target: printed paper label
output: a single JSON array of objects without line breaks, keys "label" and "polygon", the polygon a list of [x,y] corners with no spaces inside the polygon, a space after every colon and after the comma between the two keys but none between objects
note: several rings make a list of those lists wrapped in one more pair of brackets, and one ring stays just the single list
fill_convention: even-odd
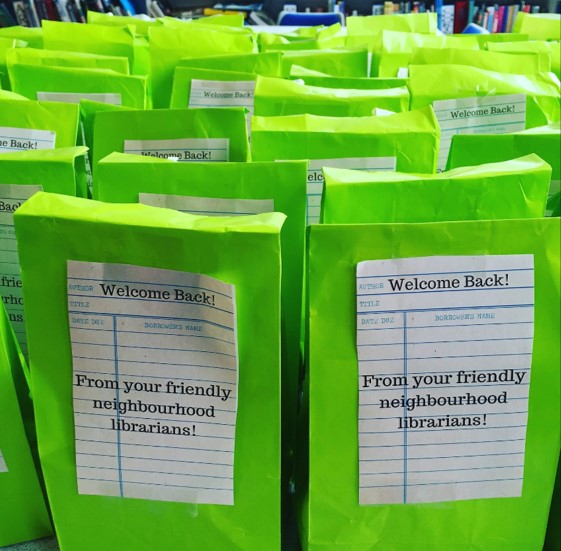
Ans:
[{"label": "printed paper label", "polygon": [[22,128],[0,127],[0,153],[6,153],[20,151],[26,151],[50,149],[55,149],[56,132],[45,130],[38,130]]},{"label": "printed paper label", "polygon": [[440,147],[437,166],[439,171],[445,170],[452,139],[455,134],[499,134],[517,132],[525,129],[526,119],[526,97],[523,93],[522,94],[508,95],[477,97],[437,101],[433,102],[433,107],[441,129]]},{"label": "printed paper label", "polygon": [[322,167],[354,169],[359,170],[384,170],[395,171],[396,167],[396,157],[361,157],[357,158],[345,158],[310,160],[309,162],[307,176],[307,224],[319,223],[320,219],[321,204],[324,182]]},{"label": "printed paper label", "polygon": [[127,265],[68,261],[68,301],[73,360],[73,393],[78,489],[81,494],[115,496],[181,502],[232,505],[234,501],[234,461],[238,368],[234,286],[204,275]]},{"label": "printed paper label", "polygon": [[534,321],[534,276],[532,255],[466,256],[415,258],[360,262],[357,269],[357,345],[359,364],[358,390],[359,474],[360,504],[417,503],[521,496],[522,488]]},{"label": "printed paper label", "polygon": [[8,472],[8,469],[5,461],[2,454],[1,449],[0,451],[0,473],[4,472]]},{"label": "printed paper label", "polygon": [[193,139],[153,140],[125,140],[124,145],[124,153],[129,153],[160,158],[175,158],[179,161],[226,162],[229,160],[229,139],[203,139],[195,138]]},{"label": "printed paper label", "polygon": [[139,203],[157,207],[168,208],[187,213],[204,216],[238,216],[258,214],[269,212],[274,212],[274,202],[272,199],[260,200],[238,199],[208,198],[144,193],[139,193]]},{"label": "printed paper label", "polygon": [[188,106],[191,108],[198,107],[246,107],[251,115],[253,114],[255,81],[220,81],[198,80],[195,79],[191,81],[191,88]]},{"label": "printed paper label", "polygon": [[27,359],[27,343],[25,327],[22,284],[20,272],[18,252],[13,220],[13,213],[24,201],[36,193],[42,190],[42,186],[34,185],[0,185],[0,294],[8,316],[12,324],[15,334],[23,353]]},{"label": "printed paper label", "polygon": [[119,106],[122,105],[122,98],[120,93],[73,93],[51,92],[37,92],[37,100],[42,101],[69,103],[79,104],[81,100],[87,100]]}]

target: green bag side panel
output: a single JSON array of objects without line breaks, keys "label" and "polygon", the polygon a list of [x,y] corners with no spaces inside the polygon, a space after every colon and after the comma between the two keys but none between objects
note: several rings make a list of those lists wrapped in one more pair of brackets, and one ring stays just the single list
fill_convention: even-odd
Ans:
[{"label": "green bag side panel", "polygon": [[19,64],[67,67],[75,67],[95,69],[105,69],[128,75],[129,73],[129,60],[125,57],[121,57],[105,55],[99,55],[76,52],[72,52],[26,48],[19,48],[10,50],[7,56],[8,66]]},{"label": "green bag side panel", "polygon": [[352,157],[377,157],[396,156],[398,172],[435,172],[440,130],[432,109],[428,107],[420,110],[381,117],[325,117],[310,115],[298,115],[279,117],[252,117],[252,155],[254,160],[261,161],[283,159],[322,159]]},{"label": "green bag side panel", "polygon": [[290,77],[291,71],[291,66],[296,65],[337,77],[364,78],[368,76],[368,50],[363,47],[352,48],[332,49],[312,51],[285,51],[281,61],[281,76],[286,78]]},{"label": "green bag side panel", "polygon": [[43,48],[43,29],[38,27],[34,28],[19,26],[15,26],[9,27],[0,28],[0,37],[18,39],[27,42],[30,48]]},{"label": "green bag side panel", "polygon": [[29,128],[41,130],[48,130],[56,132],[55,147],[72,147],[76,145],[79,119],[79,109],[77,105],[49,102],[10,100],[4,100],[0,112],[0,127]]},{"label": "green bag side panel", "polygon": [[[456,548],[476,548],[481,551],[505,551],[515,549],[542,549],[559,455],[560,359],[559,330],[560,224],[558,219],[480,221],[416,224],[344,225],[312,225],[308,237],[309,338],[310,438],[308,495],[301,522],[308,528],[304,548],[311,551],[324,550],[366,551],[375,548],[381,551],[446,550]],[[535,329],[526,444],[523,493],[521,498],[481,499],[441,503],[358,506],[358,405],[356,339],[356,264],[364,260],[444,255],[481,255],[485,254],[533,254],[535,275]]]},{"label": "green bag side panel", "polygon": [[58,67],[16,64],[9,67],[10,77],[14,91],[32,99],[37,99],[37,92],[58,92],[83,94],[96,93],[107,93],[120,94],[123,106],[139,109],[147,108],[147,77],[125,75],[104,69],[90,69],[70,67]]},{"label": "green bag side panel", "polygon": [[266,76],[280,76],[281,72],[281,60],[282,54],[277,52],[269,52],[267,53],[252,53],[240,55],[233,54],[229,55],[218,55],[210,57],[190,58],[180,59],[177,64],[177,67],[187,67],[214,70],[219,70],[260,74]]},{"label": "green bag side panel", "polygon": [[361,116],[371,116],[375,108],[379,108],[395,112],[407,111],[409,107],[410,97],[407,87],[370,90],[339,89],[315,87],[288,80],[259,76],[256,81],[255,94],[255,116],[276,116],[306,114],[329,116],[356,117]]},{"label": "green bag side panel", "polygon": [[12,329],[2,305],[0,309],[0,420],[2,428],[0,432],[0,449],[8,470],[7,472],[0,472],[0,492],[2,496],[0,503],[0,514],[2,518],[0,525],[0,547],[51,535],[52,531],[51,525],[27,438],[16,390],[16,381],[14,377],[18,378],[21,372],[18,355],[13,337]]},{"label": "green bag side panel", "polygon": [[457,169],[437,174],[406,174],[387,172],[371,173],[344,169],[324,168],[325,185],[322,201],[322,222],[330,224],[394,223],[411,223],[465,220],[539,218],[544,215],[551,176],[551,167],[535,154],[513,160]]},{"label": "green bag side panel", "polygon": [[[17,211],[15,218],[23,277],[32,365],[39,448],[56,529],[62,548],[90,551],[116,548],[126,551],[171,548],[180,541],[193,548],[264,550],[280,548],[280,258],[280,228],[285,217],[277,213],[249,217],[221,218],[196,217],[169,210],[138,205],[114,205],[38,192]],[[66,268],[67,259],[139,265],[206,274],[236,286],[239,363],[238,405],[235,458],[235,506],[224,506],[163,502],[77,494],[72,397],[72,362],[68,324]],[[48,311],[50,324],[43,323]]]}]

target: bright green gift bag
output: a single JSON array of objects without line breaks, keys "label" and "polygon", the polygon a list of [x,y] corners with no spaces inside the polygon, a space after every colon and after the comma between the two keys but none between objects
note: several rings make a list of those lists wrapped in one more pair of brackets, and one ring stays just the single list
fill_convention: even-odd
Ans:
[{"label": "bright green gift bag", "polygon": [[8,27],[0,28],[0,37],[5,38],[13,38],[27,42],[28,46],[32,48],[43,48],[43,28],[32,28],[20,26],[14,26],[12,27]]},{"label": "bright green gift bag", "polygon": [[84,99],[142,109],[148,107],[147,86],[147,77],[121,74],[111,70],[15,64],[9,67],[13,91],[21,94],[31,99],[76,103]]},{"label": "bright green gift bag", "polygon": [[0,496],[0,514],[2,518],[0,525],[0,547],[47,536],[52,533],[51,525],[26,432],[24,413],[29,407],[29,390],[25,380],[11,326],[7,319],[4,307],[0,306]]},{"label": "bright green gift bag", "polygon": [[452,48],[471,50],[479,50],[480,46],[476,35],[462,35],[458,36],[442,35],[433,35],[385,30],[377,36],[372,55],[370,75],[387,78],[400,76],[400,70],[408,67],[411,62],[411,56],[415,49],[422,48],[437,48],[441,49]]},{"label": "bright green gift bag", "polygon": [[202,107],[245,107],[252,115],[253,111],[255,81],[258,76],[252,73],[215,69],[206,69],[177,66],[174,72],[173,85],[170,106],[171,108]]},{"label": "bright green gift bag", "polygon": [[79,109],[77,105],[49,102],[25,101],[10,98],[0,101],[0,153],[16,151],[26,151],[64,147],[76,146],[79,118]]},{"label": "bright green gift bag", "polygon": [[491,42],[487,44],[487,48],[492,51],[497,51],[507,53],[517,54],[533,52],[540,54],[549,54],[551,63],[551,69],[559,79],[561,75],[561,42],[536,41],[529,42]]},{"label": "bright green gift bag", "polygon": [[179,28],[163,27],[157,27],[151,28],[149,33],[150,47],[151,71],[155,108],[167,108],[170,104],[173,76],[173,72],[180,59],[187,58],[196,58],[224,54],[248,54],[256,52],[256,46],[252,35],[243,29],[239,29],[221,26],[209,27],[201,25],[183,24]]},{"label": "bright green gift bag", "polygon": [[335,77],[294,65],[291,68],[291,78],[301,80],[307,85],[328,88],[360,89],[365,90],[376,90],[392,88],[399,88],[407,85],[409,79],[396,77],[384,78],[364,78],[342,77]]},{"label": "bright green gift bag", "polygon": [[250,158],[245,110],[241,108],[222,108],[220,109],[163,109],[150,111],[126,110],[98,112],[95,116],[93,139],[93,173],[99,160],[113,152],[131,153],[164,159],[173,157],[180,161],[226,161],[247,162]]},{"label": "bright green gift bag", "polygon": [[132,74],[139,75],[146,75],[149,71],[144,54],[141,41],[136,40],[133,26],[119,27],[112,27],[101,25],[96,25],[43,20],[42,25],[44,33],[44,49],[61,50],[124,57],[128,59]]},{"label": "bright green gift bag", "polygon": [[555,40],[559,41],[561,38],[561,15],[552,13],[534,14],[519,12],[514,23],[512,33],[520,33],[527,34],[531,40]]},{"label": "bright green gift bag", "polygon": [[180,59],[177,63],[177,67],[182,67],[212,70],[218,70],[247,73],[259,74],[267,76],[280,76],[281,72],[281,60],[282,54],[278,52],[269,52],[265,53],[253,53],[237,55],[236,54],[226,55],[218,55],[210,57],[190,58]]},{"label": "bright green gift bag", "polygon": [[551,60],[549,55],[535,52],[519,53],[515,55],[503,53],[499,51],[476,50],[476,51],[457,48],[424,48],[414,49],[410,61],[410,65],[466,65],[488,70],[516,74],[533,74],[551,71]]},{"label": "bright green gift bag", "polygon": [[88,24],[122,27],[133,26],[137,34],[145,36],[148,36],[149,28],[155,26],[160,26],[162,22],[155,20],[146,20],[131,16],[117,16],[107,13],[102,13],[94,11],[87,11],[87,20]]},{"label": "bright green gift bag", "polygon": [[19,64],[28,65],[54,66],[61,67],[75,67],[91,69],[106,69],[115,71],[124,74],[129,74],[129,60],[125,57],[90,54],[81,52],[74,52],[26,48],[13,48],[7,54],[7,61],[8,67]]},{"label": "bright green gift bag", "polygon": [[322,203],[321,221],[328,224],[397,223],[412,223],[463,220],[535,218],[544,216],[552,167],[536,155],[529,155],[508,161],[470,166],[436,174],[414,174],[383,172],[372,173],[341,169],[323,168],[325,185]]},{"label": "bright green gift bag", "polygon": [[280,549],[280,296],[281,274],[280,231],[285,215],[276,213],[228,218],[200,217],[143,205],[109,204],[39,192],[15,213],[26,306],[39,450],[57,535],[62,549],[135,551],[186,546],[193,549]]},{"label": "bright green gift bag", "polygon": [[22,101],[20,100],[28,101],[28,98],[25,97],[19,94],[14,93],[10,91],[0,89],[0,100],[15,100]]},{"label": "bright green gift bag", "polygon": [[442,136],[438,167],[442,171],[446,166],[452,135],[468,133],[495,134],[508,133],[545,125],[561,120],[559,80],[552,73],[541,73],[533,75],[520,75],[495,72],[468,66],[450,65],[411,65],[409,69],[409,85],[411,93],[411,107],[416,109],[431,103],[441,126]]},{"label": "bright green gift bag", "polygon": [[311,115],[297,115],[278,117],[252,117],[252,158],[256,161],[303,159],[310,160],[308,172],[308,186],[307,221],[312,224],[319,221],[323,182],[322,167],[349,168],[365,170],[397,170],[401,172],[435,172],[440,130],[431,107],[419,110],[380,117],[326,117]]},{"label": "bright green gift bag", "polygon": [[349,36],[353,35],[366,36],[388,30],[412,33],[437,34],[437,18],[435,13],[428,12],[421,14],[414,14],[383,16],[352,16],[348,17],[346,22],[347,30]]},{"label": "bright green gift bag", "polygon": [[368,77],[368,50],[363,47],[331,49],[312,51],[289,51],[283,52],[281,74],[284,78],[289,78],[291,74],[291,67],[295,65],[323,73],[331,76],[342,77],[361,78]]},{"label": "bright green gift bag", "polygon": [[542,550],[559,452],[560,365],[560,313],[559,309],[560,227],[558,218],[413,224],[315,225],[309,229],[308,250],[309,330],[308,382],[309,386],[309,475],[300,517],[306,550],[382,551],[476,549],[481,551]]},{"label": "bright green gift bag", "polygon": [[11,89],[10,83],[8,75],[6,59],[13,50],[26,48],[27,42],[13,38],[4,37],[0,36],[0,89],[9,90]]},{"label": "bright green gift bag", "polygon": [[448,169],[452,168],[468,166],[484,163],[504,161],[532,153],[536,154],[549,163],[552,168],[551,183],[549,193],[550,197],[547,214],[559,216],[559,200],[561,189],[561,161],[559,153],[561,149],[561,123],[557,122],[547,126],[534,128],[514,133],[495,135],[457,135],[453,137],[448,164]]},{"label": "bright green gift bag", "polygon": [[377,108],[395,112],[408,111],[410,100],[409,92],[406,86],[398,88],[385,88],[372,90],[323,88],[283,79],[259,76],[255,85],[255,98],[254,107],[256,116],[277,116],[307,114],[327,116],[355,117],[366,116],[372,116]]},{"label": "bright green gift bag", "polygon": [[302,294],[307,163],[300,161],[278,163],[272,162],[238,163],[179,163],[157,158],[114,153],[101,160],[97,167],[94,185],[94,198],[102,201],[126,203],[141,203],[175,209],[192,214],[213,215],[255,214],[274,211],[284,213],[287,217],[281,235],[281,245],[283,265],[282,282],[282,309],[285,351],[282,378],[283,443],[288,470],[294,442],[297,390],[300,360],[299,344],[302,307]]},{"label": "bright green gift bag", "polygon": [[0,214],[1,219],[0,248],[0,291],[8,317],[13,326],[16,338],[27,361],[28,356],[25,321],[17,246],[15,239],[13,223],[13,211],[35,193],[42,190],[73,196],[87,197],[84,157],[86,151],[86,147],[71,147],[46,150],[36,150],[0,154],[0,203],[2,207]]}]

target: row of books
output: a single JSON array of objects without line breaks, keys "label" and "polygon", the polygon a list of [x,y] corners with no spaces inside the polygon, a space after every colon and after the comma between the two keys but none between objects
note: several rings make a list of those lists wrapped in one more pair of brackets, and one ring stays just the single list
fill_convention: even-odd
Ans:
[{"label": "row of books", "polygon": [[498,33],[511,32],[513,24],[519,11],[530,13],[538,13],[540,10],[540,6],[536,5],[531,6],[522,2],[520,4],[510,5],[500,5],[496,4],[487,6],[484,4],[478,8],[473,17],[473,22],[494,33]]},{"label": "row of books", "polygon": [[135,15],[136,11],[130,0],[0,0],[0,27],[19,25],[30,27],[38,27],[44,19],[69,22],[86,22],[87,11],[94,11],[119,15]]},{"label": "row of books", "polygon": [[439,28],[446,34],[461,33],[469,23],[475,23],[493,33],[507,33],[512,31],[513,24],[519,11],[523,11],[527,13],[537,13],[541,10],[539,5],[530,5],[523,0],[519,3],[507,5],[492,4],[488,5],[484,3],[478,6],[475,4],[475,0],[459,0],[450,4],[443,4],[437,0],[435,4],[429,4],[422,1],[388,2],[372,5],[372,15],[392,14],[423,13],[429,11],[436,11],[439,15]]}]

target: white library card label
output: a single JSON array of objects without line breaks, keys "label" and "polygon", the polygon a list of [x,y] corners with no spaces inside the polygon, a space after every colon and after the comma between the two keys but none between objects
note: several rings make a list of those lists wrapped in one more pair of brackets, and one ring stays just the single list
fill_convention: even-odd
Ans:
[{"label": "white library card label", "polygon": [[0,127],[0,153],[6,153],[20,151],[25,151],[51,149],[55,148],[56,133],[54,131],[29,129],[23,128]]},{"label": "white library card label", "polygon": [[79,104],[81,100],[88,100],[118,106],[122,105],[122,98],[120,93],[75,93],[53,92],[37,92],[37,100],[44,101]]},{"label": "white library card label", "polygon": [[81,494],[115,496],[181,502],[232,505],[234,501],[234,458],[237,400],[238,367],[234,286],[204,275],[127,265],[68,261],[68,302],[73,361],[73,393],[78,489]]},{"label": "white library card label", "polygon": [[274,212],[274,201],[271,199],[261,200],[239,199],[208,198],[159,194],[139,193],[139,203],[157,207],[174,209],[182,212],[204,216],[238,216],[258,214],[269,212]]},{"label": "white library card label", "polygon": [[6,463],[3,457],[1,450],[0,451],[0,473],[4,472],[8,472],[7,464]]},{"label": "white library card label", "polygon": [[505,255],[501,256],[459,256],[414,258],[359,262],[357,269],[357,346],[359,366],[358,388],[359,480],[359,504],[417,503],[521,496],[524,467],[524,458],[534,323],[534,276],[532,255]]},{"label": "white library card label", "polygon": [[441,129],[440,147],[437,167],[439,171],[445,170],[453,135],[459,134],[499,134],[517,132],[525,129],[526,121],[526,96],[522,94],[489,96],[436,101],[432,104]]},{"label": "white library card label", "polygon": [[370,171],[382,170],[395,171],[396,167],[396,157],[361,157],[357,158],[318,159],[309,161],[307,176],[307,224],[320,223],[321,200],[323,191],[324,181],[322,170],[323,167],[336,168],[343,168]]},{"label": "white library card label", "polygon": [[191,81],[191,88],[188,105],[190,108],[201,107],[246,107],[251,115],[253,114],[255,81],[219,81],[199,80],[195,79]]},{"label": "white library card label", "polygon": [[160,158],[174,158],[180,161],[228,162],[229,158],[229,139],[218,138],[218,139],[196,138],[192,139],[154,140],[125,140],[124,145],[124,153],[129,153]]},{"label": "white library card label", "polygon": [[42,186],[34,185],[0,185],[0,294],[8,316],[23,354],[27,357],[27,343],[25,327],[22,284],[20,272],[18,251],[13,219],[13,213],[26,200],[36,193],[42,190]]}]

